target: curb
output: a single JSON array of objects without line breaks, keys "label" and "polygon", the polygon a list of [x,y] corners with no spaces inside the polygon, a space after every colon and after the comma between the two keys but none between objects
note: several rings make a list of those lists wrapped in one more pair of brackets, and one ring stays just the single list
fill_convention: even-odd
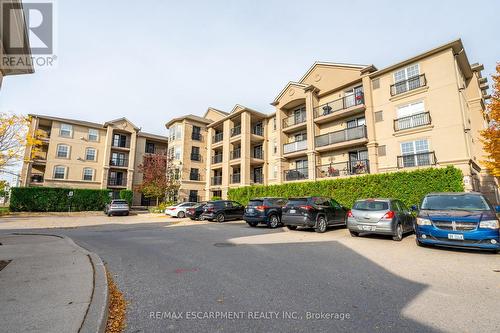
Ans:
[{"label": "curb", "polygon": [[76,248],[83,251],[86,254],[93,269],[93,289],[90,302],[79,330],[80,333],[103,333],[105,332],[108,315],[108,305],[109,301],[108,282],[106,274],[106,269],[100,257],[96,254],[75,243],[72,239],[64,235],[37,233],[10,233],[13,235],[26,235],[49,236],[55,237],[63,239],[71,245]]}]

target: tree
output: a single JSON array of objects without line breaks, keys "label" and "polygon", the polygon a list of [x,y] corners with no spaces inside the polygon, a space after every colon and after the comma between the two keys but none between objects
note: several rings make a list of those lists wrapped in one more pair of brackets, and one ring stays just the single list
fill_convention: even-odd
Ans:
[{"label": "tree", "polygon": [[176,169],[172,162],[172,158],[165,153],[156,153],[152,154],[146,154],[142,164],[138,166],[139,172],[143,173],[143,180],[141,184],[136,187],[147,198],[152,198],[156,199],[156,205],[158,205],[160,199],[164,199],[166,197],[172,197],[178,190],[180,186],[176,172]]},{"label": "tree", "polygon": [[490,102],[487,107],[487,115],[490,121],[489,127],[481,132],[483,138],[484,148],[487,154],[487,158],[484,162],[486,166],[490,171],[491,174],[497,177],[500,177],[500,63],[497,63],[496,70],[497,74],[491,76],[494,82],[493,93]]},{"label": "tree", "polygon": [[35,137],[29,135],[28,127],[30,122],[30,118],[24,116],[4,113],[0,113],[0,171],[14,165],[21,160],[24,154],[24,150],[26,146],[31,146],[32,150],[31,154],[35,154],[40,149],[38,148],[41,144],[41,141]]}]

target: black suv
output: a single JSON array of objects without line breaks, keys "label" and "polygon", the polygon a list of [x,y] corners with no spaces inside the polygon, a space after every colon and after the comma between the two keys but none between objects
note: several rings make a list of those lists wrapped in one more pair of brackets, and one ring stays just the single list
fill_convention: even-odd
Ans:
[{"label": "black suv", "polygon": [[260,223],[267,224],[270,228],[274,228],[278,227],[281,223],[282,207],[286,204],[287,200],[283,198],[257,198],[255,199],[251,199],[246,207],[245,212],[242,218],[252,227],[256,227]]},{"label": "black suv", "polygon": [[328,226],[346,225],[347,213],[348,209],[340,205],[339,203],[332,199],[324,197],[304,197],[302,198],[290,198],[285,206],[282,210],[282,223],[287,226],[290,230],[294,230],[299,226],[315,228],[316,232],[322,233],[326,231]]},{"label": "black suv", "polygon": [[242,219],[244,212],[244,206],[239,203],[234,201],[224,200],[218,200],[216,201],[210,201],[203,207],[203,212],[200,216],[200,220],[205,220],[216,221],[220,223],[226,220],[235,219]]}]

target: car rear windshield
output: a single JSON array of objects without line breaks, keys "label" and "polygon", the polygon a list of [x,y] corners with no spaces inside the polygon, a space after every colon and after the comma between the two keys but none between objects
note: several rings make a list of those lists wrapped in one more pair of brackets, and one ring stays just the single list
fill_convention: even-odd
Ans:
[{"label": "car rear windshield", "polygon": [[112,204],[127,204],[127,201],[125,200],[114,200],[113,199]]},{"label": "car rear windshield", "polygon": [[263,200],[250,200],[248,204],[248,206],[259,206],[263,205]]},{"label": "car rear windshield", "polygon": [[367,201],[358,201],[354,203],[353,209],[357,210],[370,211],[379,211],[388,210],[388,202],[384,201],[365,200]]},{"label": "car rear windshield", "polygon": [[455,195],[434,195],[426,196],[423,201],[421,209],[428,210],[456,210],[477,211],[490,210],[489,205],[483,197],[479,195],[461,194]]},{"label": "car rear windshield", "polygon": [[306,198],[292,198],[288,200],[287,205],[288,206],[293,206],[306,205],[308,201],[308,199]]}]

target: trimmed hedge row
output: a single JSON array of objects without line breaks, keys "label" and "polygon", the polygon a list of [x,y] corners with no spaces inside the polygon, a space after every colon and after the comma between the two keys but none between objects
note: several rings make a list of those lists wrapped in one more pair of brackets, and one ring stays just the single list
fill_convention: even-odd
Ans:
[{"label": "trimmed hedge row", "polygon": [[332,197],[346,207],[352,207],[355,200],[363,198],[387,197],[400,199],[407,205],[419,204],[425,195],[431,192],[443,192],[464,191],[462,171],[454,167],[450,166],[445,168],[429,168],[407,172],[406,171],[390,173],[367,175],[349,178],[326,180],[311,182],[299,182],[265,186],[259,185],[229,189],[228,198],[246,205],[251,198],[268,196],[273,197],[322,196]]},{"label": "trimmed hedge row", "polygon": [[[14,212],[26,211],[35,212],[49,212],[78,211],[96,211],[103,210],[106,204],[111,201],[110,190],[77,189],[63,188],[37,187],[18,187],[11,190],[10,210]],[[70,199],[68,193],[73,190],[73,195]]]},{"label": "trimmed hedge row", "polygon": [[132,205],[133,197],[133,191],[131,190],[120,190],[119,195],[120,195],[120,199],[126,200],[130,206]]}]

